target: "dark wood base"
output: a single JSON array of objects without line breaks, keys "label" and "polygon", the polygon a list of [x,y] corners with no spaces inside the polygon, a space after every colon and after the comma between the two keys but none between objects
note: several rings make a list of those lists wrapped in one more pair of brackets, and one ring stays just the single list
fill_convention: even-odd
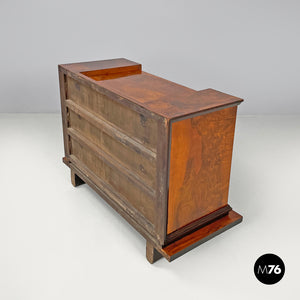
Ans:
[{"label": "dark wood base", "polygon": [[146,256],[148,261],[152,264],[164,256],[168,261],[172,261],[177,258],[201,244],[236,225],[242,221],[242,216],[237,213],[233,210],[229,211],[227,215],[223,216],[193,232],[171,243],[164,247],[158,245],[153,237],[130,216],[123,208],[113,201],[96,186],[90,178],[80,171],[74,164],[70,163],[68,158],[64,157],[63,161],[71,170],[71,179],[72,183],[75,187],[84,183],[89,185],[120,214],[139,232],[144,236],[147,242],[146,249]]},{"label": "dark wood base", "polygon": [[71,168],[71,182],[74,187],[76,187],[85,183]]},{"label": "dark wood base", "polygon": [[162,254],[156,250],[156,249],[152,243],[148,241],[146,243],[146,257],[148,261],[152,264],[161,258],[162,258]]},{"label": "dark wood base", "polygon": [[[162,248],[151,249],[147,242],[147,258],[150,263],[154,262],[163,256],[170,262],[196,247],[212,238],[236,225],[242,221],[242,216],[235,212],[236,211],[231,210],[228,214],[205,226],[192,233],[187,235],[180,239]],[[148,259],[148,246],[150,255]],[[160,256],[154,252],[156,250],[160,255]]]}]

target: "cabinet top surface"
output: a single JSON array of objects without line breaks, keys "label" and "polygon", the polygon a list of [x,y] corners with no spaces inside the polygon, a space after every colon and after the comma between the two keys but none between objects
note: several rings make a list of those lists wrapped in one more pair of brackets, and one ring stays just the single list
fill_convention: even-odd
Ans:
[{"label": "cabinet top surface", "polygon": [[199,91],[194,90],[167,80],[142,71],[141,64],[136,63],[123,58],[117,59],[59,65],[59,68],[71,73],[96,85],[111,91],[139,105],[152,112],[169,119],[185,116],[191,114],[228,106],[240,104],[244,100],[212,89],[207,89]]}]

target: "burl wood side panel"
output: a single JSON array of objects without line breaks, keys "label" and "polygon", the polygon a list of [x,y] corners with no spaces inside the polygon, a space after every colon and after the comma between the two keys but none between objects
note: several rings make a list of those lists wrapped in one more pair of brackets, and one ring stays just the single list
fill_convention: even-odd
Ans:
[{"label": "burl wood side panel", "polygon": [[234,133],[237,107],[232,107],[226,109],[171,123],[171,142],[169,176],[168,217],[167,232],[169,234],[193,221],[202,217],[227,204]]}]

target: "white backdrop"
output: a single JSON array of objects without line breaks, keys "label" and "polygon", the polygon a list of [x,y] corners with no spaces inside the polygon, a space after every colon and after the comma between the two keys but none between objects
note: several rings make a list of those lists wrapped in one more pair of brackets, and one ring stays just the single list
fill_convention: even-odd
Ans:
[{"label": "white backdrop", "polygon": [[154,0],[148,1],[135,0],[125,1],[76,0],[28,1],[0,0],[0,112],[59,112],[59,100],[57,70],[57,64],[64,63],[123,57],[142,63],[144,70],[198,90],[210,87],[241,97],[247,100],[240,107],[240,114],[288,114],[300,113],[300,58],[300,1],[257,1],[220,1],[161,1]]}]

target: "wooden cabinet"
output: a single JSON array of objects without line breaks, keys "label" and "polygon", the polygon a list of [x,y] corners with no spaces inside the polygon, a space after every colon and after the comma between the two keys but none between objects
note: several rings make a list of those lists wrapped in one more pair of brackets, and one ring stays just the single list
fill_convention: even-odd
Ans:
[{"label": "wooden cabinet", "polygon": [[142,71],[142,65],[125,59],[115,59],[100,61],[59,65],[59,73],[65,154],[63,161],[71,168],[71,179],[74,186],[84,183],[88,184],[147,239],[146,257],[151,263],[163,256],[170,261],[203,242],[238,223],[242,220],[241,216],[232,210],[228,203],[228,194],[233,142],[237,107],[243,100],[212,89],[196,91]]}]

